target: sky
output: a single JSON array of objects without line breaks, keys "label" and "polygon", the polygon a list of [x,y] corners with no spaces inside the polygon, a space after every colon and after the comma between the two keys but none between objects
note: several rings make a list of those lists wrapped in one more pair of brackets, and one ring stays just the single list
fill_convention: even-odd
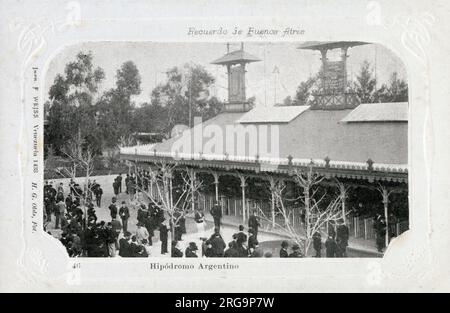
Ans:
[{"label": "sky", "polygon": [[[209,64],[226,53],[226,43],[166,43],[144,42],[86,42],[65,48],[51,60],[46,75],[46,90],[48,90],[57,74],[64,73],[64,68],[67,63],[75,60],[77,53],[91,51],[93,55],[93,64],[103,69],[106,76],[99,89],[99,94],[115,86],[115,78],[116,72],[124,62],[132,60],[136,65],[141,75],[141,93],[133,98],[137,106],[144,102],[150,102],[151,92],[156,85],[165,81],[165,71],[175,66],[181,66],[187,63],[194,63],[202,65],[216,78],[216,82],[209,92],[223,101],[227,98],[227,80],[225,67]],[[259,42],[244,43],[244,50],[262,60],[246,66],[246,93],[248,97],[256,96],[256,106],[271,106],[277,103],[282,103],[287,96],[294,96],[299,84],[318,72],[321,65],[320,52],[311,50],[302,50],[297,48],[300,42],[281,43]],[[392,72],[397,72],[401,78],[406,80],[407,73],[401,60],[389,50],[378,44],[369,44],[350,48],[348,52],[348,80],[354,79],[364,60],[369,60],[380,84],[387,82]],[[339,50],[328,51],[328,57],[331,61],[339,56]],[[240,43],[230,43],[230,51],[240,49]]]}]

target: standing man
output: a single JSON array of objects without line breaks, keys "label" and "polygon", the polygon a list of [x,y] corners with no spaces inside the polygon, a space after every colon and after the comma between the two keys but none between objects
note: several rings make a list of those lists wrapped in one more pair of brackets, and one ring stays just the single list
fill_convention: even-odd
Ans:
[{"label": "standing man", "polygon": [[200,208],[195,211],[195,215],[194,219],[196,223],[197,229],[197,235],[200,239],[201,238],[205,236],[205,216],[202,209]]},{"label": "standing man", "polygon": [[342,224],[337,227],[336,234],[336,241],[338,249],[338,257],[345,257],[347,256],[346,251],[347,245],[348,247],[349,233],[349,228],[344,224]]},{"label": "standing man", "polygon": [[328,236],[328,238],[325,243],[326,253],[326,257],[328,258],[332,258],[336,257],[337,244],[332,236]]},{"label": "standing man", "polygon": [[96,201],[97,207],[101,208],[100,207],[101,205],[101,200],[103,193],[103,191],[100,185],[97,184],[97,187],[95,191]]},{"label": "standing man", "polygon": [[118,209],[117,211],[116,201],[116,197],[113,197],[112,200],[112,202],[109,207],[111,218],[116,218]]},{"label": "standing man", "polygon": [[320,232],[315,232],[313,236],[313,247],[316,252],[315,258],[321,258],[321,253],[322,245],[321,236]]},{"label": "standing man", "polygon": [[122,173],[120,173],[117,177],[116,179],[118,184],[119,193],[122,193]]},{"label": "standing man", "polygon": [[160,224],[159,228],[159,232],[161,244],[161,254],[164,255],[168,252],[168,227],[167,222],[164,222]]},{"label": "standing man", "polygon": [[59,199],[59,200],[55,206],[55,220],[56,218],[55,225],[55,229],[58,229],[61,218],[62,217],[64,217],[66,210],[66,206],[64,200],[65,199]]},{"label": "standing man", "polygon": [[210,212],[214,220],[215,228],[220,229],[222,214],[222,210],[218,202],[215,202],[214,206],[212,207]]},{"label": "standing man", "polygon": [[125,206],[126,202],[124,201],[123,200],[119,211],[120,218],[121,217],[123,229],[124,233],[127,232],[128,219],[129,219],[130,215],[128,207]]},{"label": "standing man", "polygon": [[249,218],[248,222],[249,232],[251,228],[253,231],[254,238],[257,239],[258,229],[258,228],[260,225],[260,224],[257,217],[255,213],[256,213],[255,210],[253,210]]}]

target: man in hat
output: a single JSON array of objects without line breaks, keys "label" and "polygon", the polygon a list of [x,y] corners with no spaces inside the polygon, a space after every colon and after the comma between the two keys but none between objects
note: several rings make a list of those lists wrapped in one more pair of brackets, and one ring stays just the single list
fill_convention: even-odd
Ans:
[{"label": "man in hat", "polygon": [[211,208],[210,212],[214,220],[215,227],[216,227],[220,230],[222,214],[222,210],[218,202],[215,202],[214,206]]},{"label": "man in hat", "polygon": [[96,203],[97,207],[101,207],[101,199],[103,194],[103,190],[99,184],[96,184],[95,195],[96,199]]},{"label": "man in hat", "polygon": [[256,215],[256,211],[254,210],[253,210],[249,218],[248,222],[249,232],[251,228],[252,231],[253,229],[253,234],[255,239],[257,239],[258,229],[260,225],[260,224]]},{"label": "man in hat", "polygon": [[187,247],[185,251],[185,255],[187,258],[192,257],[196,258],[198,257],[196,253],[196,252],[198,249],[198,248],[195,242],[190,242],[188,247]]},{"label": "man in hat", "polygon": [[111,218],[116,218],[118,209],[117,211],[116,201],[116,197],[112,197],[112,202],[109,207]]},{"label": "man in hat", "polygon": [[183,257],[183,253],[182,252],[179,248],[179,246],[178,241],[174,240],[173,242],[172,240],[171,257]]},{"label": "man in hat", "polygon": [[294,257],[299,258],[303,257],[303,256],[300,251],[300,247],[299,245],[295,243],[292,247],[293,252],[290,255],[289,253],[289,257]]},{"label": "man in hat", "polygon": [[130,257],[130,242],[131,232],[130,234],[127,230],[125,233],[124,231],[124,237],[119,240],[119,255],[122,257]]},{"label": "man in hat", "polygon": [[212,247],[213,255],[215,257],[223,257],[225,248],[226,248],[226,245],[222,237],[218,228],[215,228],[214,234],[210,237],[209,241]]},{"label": "man in hat", "polygon": [[121,208],[120,206],[119,213],[120,217],[122,221],[122,223],[123,231],[126,232],[127,230],[128,220],[130,216],[129,210],[127,206],[125,201],[122,201]]},{"label": "man in hat", "polygon": [[281,244],[280,254],[280,258],[284,258],[289,256],[287,249],[289,245],[287,241],[283,241]]}]

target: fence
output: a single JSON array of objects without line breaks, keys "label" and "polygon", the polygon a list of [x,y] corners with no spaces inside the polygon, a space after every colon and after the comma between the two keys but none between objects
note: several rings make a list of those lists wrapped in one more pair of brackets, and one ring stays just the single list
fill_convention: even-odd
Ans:
[{"label": "fence", "polygon": [[[366,240],[372,240],[376,238],[376,233],[374,227],[374,222],[373,218],[356,217],[350,216],[348,220],[350,235],[355,238],[363,238]],[[242,218],[243,212],[242,198],[220,196],[219,200],[222,210],[224,216],[233,216]],[[246,216],[248,217],[250,212],[255,209],[259,212],[262,212],[268,219],[272,219],[271,205],[270,201],[264,200],[246,199]],[[205,212],[209,212],[216,200],[214,195],[206,194],[201,194],[196,200],[195,207],[202,208]],[[287,207],[289,221],[293,227],[299,227],[305,223],[298,207]],[[397,221],[389,224],[389,233],[395,236],[397,236],[409,229],[409,224],[407,220],[405,221]],[[286,222],[280,214],[275,212],[274,222],[279,225],[284,225]],[[271,221],[262,221],[262,227],[265,229],[270,229],[272,225]],[[330,225],[326,224],[322,229],[326,233]],[[156,195],[155,188],[153,190],[155,197]]]},{"label": "fence", "polygon": [[[371,240],[376,238],[376,233],[374,227],[374,222],[373,218],[355,217],[352,216],[348,218],[348,224],[351,236],[357,238],[363,238],[367,240]],[[242,198],[221,196],[219,199],[224,216],[231,216],[242,217],[243,210],[242,205]],[[258,209],[258,211],[262,211],[266,217],[271,218],[271,202],[263,200],[246,199],[246,216],[254,209]],[[287,207],[289,222],[295,227],[301,226],[304,222],[299,209],[294,207]],[[207,213],[215,203],[215,195],[207,195],[202,195],[197,199],[196,206],[203,208]],[[409,229],[409,225],[408,220],[390,223],[389,227],[390,229],[389,233],[397,236]],[[285,223],[284,218],[280,216],[280,214],[275,213],[275,222],[281,226]],[[270,228],[270,222],[263,222],[263,228]],[[323,226],[323,231],[326,232],[329,226],[328,224]]]}]

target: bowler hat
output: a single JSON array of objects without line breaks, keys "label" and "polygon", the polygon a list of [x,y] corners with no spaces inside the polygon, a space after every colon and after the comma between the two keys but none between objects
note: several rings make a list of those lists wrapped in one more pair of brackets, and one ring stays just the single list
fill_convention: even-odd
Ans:
[{"label": "bowler hat", "polygon": [[198,250],[198,248],[195,242],[190,242],[189,244],[189,248],[192,250]]},{"label": "bowler hat", "polygon": [[281,244],[281,247],[285,248],[289,246],[288,242],[287,241],[283,241]]}]

